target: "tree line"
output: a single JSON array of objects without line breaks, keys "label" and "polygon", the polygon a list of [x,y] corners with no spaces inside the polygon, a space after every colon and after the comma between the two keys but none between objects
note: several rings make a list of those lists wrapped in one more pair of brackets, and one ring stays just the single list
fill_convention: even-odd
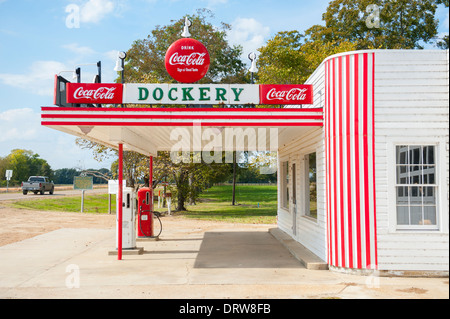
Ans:
[{"label": "tree line", "polygon": [[[40,156],[29,150],[18,149],[14,149],[6,157],[0,157],[0,186],[6,186],[6,180],[5,176],[7,170],[13,170],[13,175],[9,183],[10,186],[19,185],[23,181],[28,180],[29,176],[46,176],[56,184],[70,185],[73,184],[74,177],[82,174],[86,174],[93,177],[94,184],[108,184],[107,179],[117,179],[117,161],[113,163],[111,169],[104,168],[83,170],[76,168],[65,168],[53,170],[45,159],[40,158]],[[218,169],[219,166],[213,167],[209,170],[197,166],[195,173],[203,175],[202,184],[197,177],[193,185],[194,170],[190,168],[190,173],[191,187],[199,190],[203,188],[203,185],[209,187],[216,183],[232,182],[232,168],[230,163],[227,167],[225,164]],[[269,174],[262,174],[258,165],[243,163],[237,165],[237,183],[276,183],[277,179],[276,172]],[[148,175],[144,174],[140,174],[136,167],[148,165],[148,159],[137,154],[129,153],[125,162],[125,167],[127,182],[131,187],[140,186],[148,184]],[[157,183],[163,181],[172,184],[177,184],[176,175],[166,174],[160,174],[165,170],[156,169],[155,179]],[[142,158],[130,166],[131,158],[133,155]],[[196,196],[191,196],[189,199],[195,201]]]},{"label": "tree line", "polygon": [[[7,170],[12,170],[13,174],[9,184],[11,186],[20,185],[22,181],[27,181],[30,176],[46,176],[56,184],[73,184],[74,176],[79,176],[86,171],[74,168],[65,168],[53,170],[47,161],[43,159],[37,154],[30,150],[18,149],[14,149],[6,157],[0,157],[0,186],[7,186],[5,175]],[[105,168],[97,170],[86,170],[89,171],[95,171],[107,176],[112,176],[110,170]],[[93,176],[93,180],[94,184],[104,184],[108,182],[104,179],[97,176]]]}]

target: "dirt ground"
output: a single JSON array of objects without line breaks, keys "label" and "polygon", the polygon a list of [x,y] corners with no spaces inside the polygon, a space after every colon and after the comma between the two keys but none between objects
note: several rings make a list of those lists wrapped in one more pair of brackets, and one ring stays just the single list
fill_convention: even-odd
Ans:
[{"label": "dirt ground", "polygon": [[4,206],[0,202],[0,246],[2,246],[27,239],[59,229],[66,228],[102,228],[106,229],[115,227],[115,214],[89,214],[43,211],[36,211],[20,209],[14,209]]}]

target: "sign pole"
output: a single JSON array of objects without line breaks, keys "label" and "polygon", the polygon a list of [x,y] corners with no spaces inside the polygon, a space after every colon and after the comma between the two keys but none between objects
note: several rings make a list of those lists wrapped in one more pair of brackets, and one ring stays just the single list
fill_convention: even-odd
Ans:
[{"label": "sign pole", "polygon": [[118,260],[122,260],[122,217],[123,209],[122,211],[123,195],[123,145],[121,142],[119,145],[119,150],[118,177],[119,181],[118,182]]},{"label": "sign pole", "polygon": [[83,188],[82,192],[81,205],[81,213],[84,213],[84,199],[85,191]]}]

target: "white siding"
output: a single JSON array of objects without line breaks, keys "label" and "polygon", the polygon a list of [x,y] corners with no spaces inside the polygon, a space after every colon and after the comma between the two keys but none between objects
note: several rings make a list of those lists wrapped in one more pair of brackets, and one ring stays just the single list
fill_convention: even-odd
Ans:
[{"label": "white siding", "polygon": [[[296,164],[297,211],[296,228],[296,235],[293,234],[293,221],[292,202],[290,205],[290,213],[278,206],[278,227],[287,233],[323,260],[327,260],[326,222],[325,199],[325,155],[324,142],[325,138],[323,128],[311,129],[307,134],[300,136],[294,141],[286,145],[280,145],[279,153],[279,173],[281,162],[289,159],[290,171],[292,171],[292,163]],[[305,202],[304,198],[305,186],[305,165],[304,156],[315,151],[317,155],[316,161],[317,169],[317,220],[305,216]],[[314,89],[314,105],[309,106],[315,108],[322,108],[325,102],[324,87],[324,68],[322,64],[314,73],[305,84],[312,84]],[[292,176],[290,179],[290,194],[292,194]]]},{"label": "white siding", "polygon": [[[428,270],[449,271],[449,224],[448,220],[449,204],[448,188],[449,180],[449,132],[449,74],[448,51],[388,50],[384,51],[375,51],[375,151],[376,197],[379,270]],[[436,143],[439,153],[439,188],[439,231],[396,231],[395,218],[396,214],[394,182],[395,164],[394,148],[396,143],[415,144],[425,144]]]}]

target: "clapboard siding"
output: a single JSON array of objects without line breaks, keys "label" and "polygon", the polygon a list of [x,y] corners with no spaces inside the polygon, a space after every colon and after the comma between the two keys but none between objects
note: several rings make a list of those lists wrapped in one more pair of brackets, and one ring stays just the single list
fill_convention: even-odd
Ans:
[{"label": "clapboard siding", "polygon": [[[296,164],[297,206],[296,235],[293,234],[293,213],[282,209],[279,203],[278,214],[278,227],[287,233],[323,260],[326,260],[326,225],[325,202],[325,162],[324,133],[323,128],[317,128],[301,136],[298,136],[295,140],[288,144],[279,147],[279,159],[285,160],[289,160],[291,170],[293,162]],[[305,217],[304,204],[304,190],[305,166],[303,156],[312,152],[316,152],[317,178],[317,208],[318,212],[317,220]],[[323,64],[313,74],[305,84],[312,84],[314,89],[314,104],[307,107],[323,108],[325,100],[324,90],[325,82]],[[291,179],[290,191],[292,192],[292,177]],[[281,163],[279,160],[279,172]]]},{"label": "clapboard siding", "polygon": [[[379,270],[420,270],[449,271],[448,205],[449,160],[448,151],[449,108],[448,69],[448,51],[388,50],[384,51],[375,51],[375,159],[378,249]],[[414,144],[422,141],[442,142],[439,151],[444,153],[444,163],[438,163],[441,170],[441,182],[439,187],[447,189],[445,198],[440,198],[440,229],[436,231],[418,231],[396,230],[394,225],[396,210],[395,204],[389,194],[393,192],[393,177],[388,177],[394,163],[388,161],[392,148],[397,142]]]},{"label": "clapboard siding", "polygon": [[[326,225],[325,202],[325,158],[323,141],[324,139],[322,127],[303,136],[279,150],[279,158],[283,161],[289,160],[291,172],[293,162],[296,164],[296,180],[297,192],[296,196],[297,206],[296,235],[293,234],[293,213],[287,211],[279,206],[278,211],[278,227],[287,233],[323,260],[326,260]],[[312,152],[316,152],[317,178],[317,220],[305,217],[304,198],[305,186],[303,182],[305,178],[305,166],[303,156]],[[292,177],[291,180],[290,190],[292,193]],[[279,172],[281,168],[281,160],[279,163]],[[292,204],[290,206],[292,210]]]},{"label": "clapboard siding", "polygon": [[[376,228],[376,250],[379,270],[404,271],[448,271],[449,267],[449,123],[449,72],[448,51],[434,50],[372,50],[341,54],[342,56],[367,53],[374,54],[374,117],[374,152]],[[324,260],[330,260],[328,254],[331,246],[327,248],[327,221],[326,184],[327,179],[326,172],[327,162],[333,159],[326,159],[326,128],[320,128],[298,137],[285,145],[280,145],[279,154],[279,170],[282,161],[289,160],[290,166],[295,162],[297,170],[297,192],[298,214],[296,222],[296,234],[293,233],[293,213],[278,207],[278,226]],[[396,230],[395,186],[394,154],[395,144],[405,144],[434,144],[438,146],[439,158],[439,231]],[[317,161],[318,217],[316,221],[303,216],[301,180],[305,178],[303,156],[313,150],[317,151]],[[314,107],[323,107],[326,113],[325,100],[325,67],[329,61],[340,55],[327,58],[305,83],[314,85]]]}]

